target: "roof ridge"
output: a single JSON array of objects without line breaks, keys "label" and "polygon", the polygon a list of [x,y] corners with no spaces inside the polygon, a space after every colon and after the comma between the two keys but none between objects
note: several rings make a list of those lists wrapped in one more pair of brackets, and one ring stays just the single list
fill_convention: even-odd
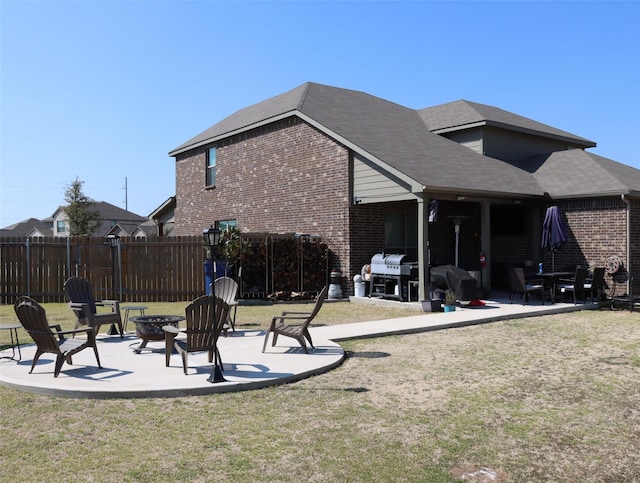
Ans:
[{"label": "roof ridge", "polygon": [[302,84],[302,86],[304,86],[298,102],[295,107],[296,110],[301,111],[305,102],[306,101],[312,86],[316,84],[315,83],[308,81]]}]

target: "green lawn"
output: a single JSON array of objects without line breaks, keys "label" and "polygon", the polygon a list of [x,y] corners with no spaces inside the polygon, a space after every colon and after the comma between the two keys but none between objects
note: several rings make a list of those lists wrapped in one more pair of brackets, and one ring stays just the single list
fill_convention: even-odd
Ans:
[{"label": "green lawn", "polygon": [[[0,386],[1,414],[0,481],[279,481],[399,481],[436,482],[461,481],[462,476],[487,472],[496,478],[490,481],[537,482],[640,482],[640,330],[640,313],[602,310],[529,318],[418,334],[343,342],[348,358],[334,371],[288,385],[253,391],[178,398],[95,400],[40,396]],[[374,319],[363,306],[343,302],[324,305],[318,324]],[[268,323],[271,311],[281,312],[282,307],[241,307],[238,314],[239,325],[254,328]],[[64,304],[46,304],[50,317],[69,320]],[[185,304],[177,304],[157,309],[169,313],[181,313]],[[10,318],[11,311],[0,308],[0,322]],[[376,315],[388,310],[398,317],[396,310],[374,307]]]}]

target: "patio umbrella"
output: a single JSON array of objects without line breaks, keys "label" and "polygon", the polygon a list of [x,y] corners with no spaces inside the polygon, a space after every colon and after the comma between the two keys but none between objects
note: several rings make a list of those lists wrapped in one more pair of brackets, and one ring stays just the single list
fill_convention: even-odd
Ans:
[{"label": "patio umbrella", "polygon": [[543,224],[541,248],[550,248],[552,255],[552,271],[555,271],[555,251],[565,244],[567,240],[566,231],[560,216],[559,210],[557,206],[552,206],[547,209]]}]

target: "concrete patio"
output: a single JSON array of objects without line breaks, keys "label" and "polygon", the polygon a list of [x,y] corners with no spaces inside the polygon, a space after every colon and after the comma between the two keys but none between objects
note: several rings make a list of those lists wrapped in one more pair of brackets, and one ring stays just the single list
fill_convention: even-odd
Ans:
[{"label": "concrete patio", "polygon": [[[0,359],[0,384],[29,392],[69,397],[112,398],[170,397],[250,390],[292,382],[329,371],[342,363],[345,354],[338,342],[351,339],[407,334],[452,328],[497,321],[595,308],[593,304],[579,305],[561,303],[541,305],[536,301],[532,306],[501,299],[485,300],[486,305],[482,307],[458,307],[455,312],[423,313],[417,303],[411,305],[417,310],[415,316],[342,325],[322,326],[321,313],[310,331],[316,348],[306,354],[293,338],[279,337],[277,347],[271,347],[271,337],[265,353],[261,352],[264,339],[264,330],[238,330],[220,338],[219,347],[223,362],[225,382],[211,383],[207,381],[212,372],[212,364],[208,363],[206,353],[193,353],[188,356],[188,374],[184,376],[180,357],[174,353],[169,367],[165,367],[164,354],[164,341],[150,342],[140,354],[133,352],[141,342],[133,333],[127,333],[123,340],[118,336],[99,335],[98,341],[102,369],[98,368],[92,350],[85,350],[73,356],[73,365],[64,364],[59,377],[53,378],[54,360],[53,354],[43,354],[33,372],[29,374],[36,346],[30,341],[21,340],[21,360]],[[352,298],[352,303],[396,304],[401,303],[379,299]],[[0,355],[11,356],[11,349],[7,349]],[[403,308],[410,305],[402,302]]]}]

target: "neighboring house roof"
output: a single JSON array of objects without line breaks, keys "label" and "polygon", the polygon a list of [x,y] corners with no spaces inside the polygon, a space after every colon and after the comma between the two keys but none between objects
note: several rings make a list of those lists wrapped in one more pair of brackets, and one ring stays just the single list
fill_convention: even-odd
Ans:
[{"label": "neighboring house roof", "polygon": [[578,149],[554,152],[549,155],[535,156],[529,159],[538,167],[533,174],[552,198],[569,198],[626,194],[634,196],[640,196],[640,170],[594,154]]},{"label": "neighboring house roof", "polygon": [[[124,230],[128,233],[133,231],[135,227],[146,222],[153,224],[153,222],[144,217],[118,207],[109,203],[100,201],[95,203],[91,209],[99,213],[99,221],[101,224],[97,232],[92,236],[104,236],[111,231],[116,224],[124,225]],[[42,220],[31,218],[7,227],[0,229],[0,237],[21,237],[19,238],[38,236],[53,236],[54,234],[52,227],[53,222],[63,211],[62,207],[58,207],[52,215]]]},{"label": "neighboring house roof", "polygon": [[0,229],[0,237],[27,237],[29,233],[38,228],[41,232],[44,229],[50,229],[50,223],[34,218],[30,218],[14,224]]},{"label": "neighboring house roof", "polygon": [[438,134],[478,126],[487,125],[509,130],[523,132],[567,141],[582,148],[595,147],[596,143],[592,141],[553,127],[493,106],[486,105],[464,100],[460,100],[423,109],[418,112],[429,130]]},{"label": "neighboring house roof", "polygon": [[113,226],[106,234],[114,234],[122,237],[125,236],[139,236],[140,233],[146,236],[153,235],[156,233],[156,228],[155,223],[151,220],[146,220],[142,223],[128,222],[120,222]]},{"label": "neighboring house roof", "polygon": [[136,229],[131,233],[131,236],[140,236],[141,233],[147,236],[152,236],[157,235],[157,227],[153,221],[148,221],[144,223],[139,225],[138,225]]},{"label": "neighboring house roof", "polygon": [[[563,176],[555,177],[554,173],[570,171],[568,166],[561,166],[555,160],[564,159],[562,151],[548,157],[549,164],[540,168],[536,174],[510,163],[481,154],[435,133],[450,130],[486,125],[565,141],[569,145],[583,148],[595,146],[595,142],[500,109],[463,100],[417,111],[365,93],[313,83],[305,83],[297,88],[238,111],[174,149],[168,155],[173,156],[291,116],[298,116],[337,141],[359,153],[411,187],[413,192],[451,192],[463,194],[473,193],[509,196],[513,195],[538,196],[560,191],[554,187]],[[563,153],[576,163],[586,160],[597,165],[604,174],[613,169],[609,175],[618,180],[618,189],[610,193],[615,194],[635,192],[633,176],[620,178],[614,174],[621,171],[619,163],[590,155],[582,158],[571,150]],[[594,185],[594,177],[584,165],[580,165],[581,176],[588,176],[581,186],[582,191],[601,192]],[[640,171],[626,167],[637,175]],[[578,164],[570,163],[574,171]]]},{"label": "neighboring house roof", "polygon": [[35,227],[27,233],[25,237],[27,238],[40,237],[51,237],[54,235],[53,230],[52,228]]},{"label": "neighboring house roof", "polygon": [[118,222],[112,227],[110,229],[106,234],[114,234],[120,236],[128,236],[132,234],[139,225],[139,223],[131,222]]},{"label": "neighboring house roof", "polygon": [[[146,218],[106,202],[102,201],[97,201],[91,206],[90,210],[99,212],[99,220],[103,221],[108,220],[119,221],[131,221],[140,223],[148,219]],[[58,212],[62,211],[62,207],[59,207],[51,217],[55,218]]]},{"label": "neighboring house roof", "polygon": [[176,197],[172,196],[165,201],[151,213],[150,213],[148,218],[152,219],[156,219],[161,217],[164,213],[170,213],[174,211],[176,206]]}]

